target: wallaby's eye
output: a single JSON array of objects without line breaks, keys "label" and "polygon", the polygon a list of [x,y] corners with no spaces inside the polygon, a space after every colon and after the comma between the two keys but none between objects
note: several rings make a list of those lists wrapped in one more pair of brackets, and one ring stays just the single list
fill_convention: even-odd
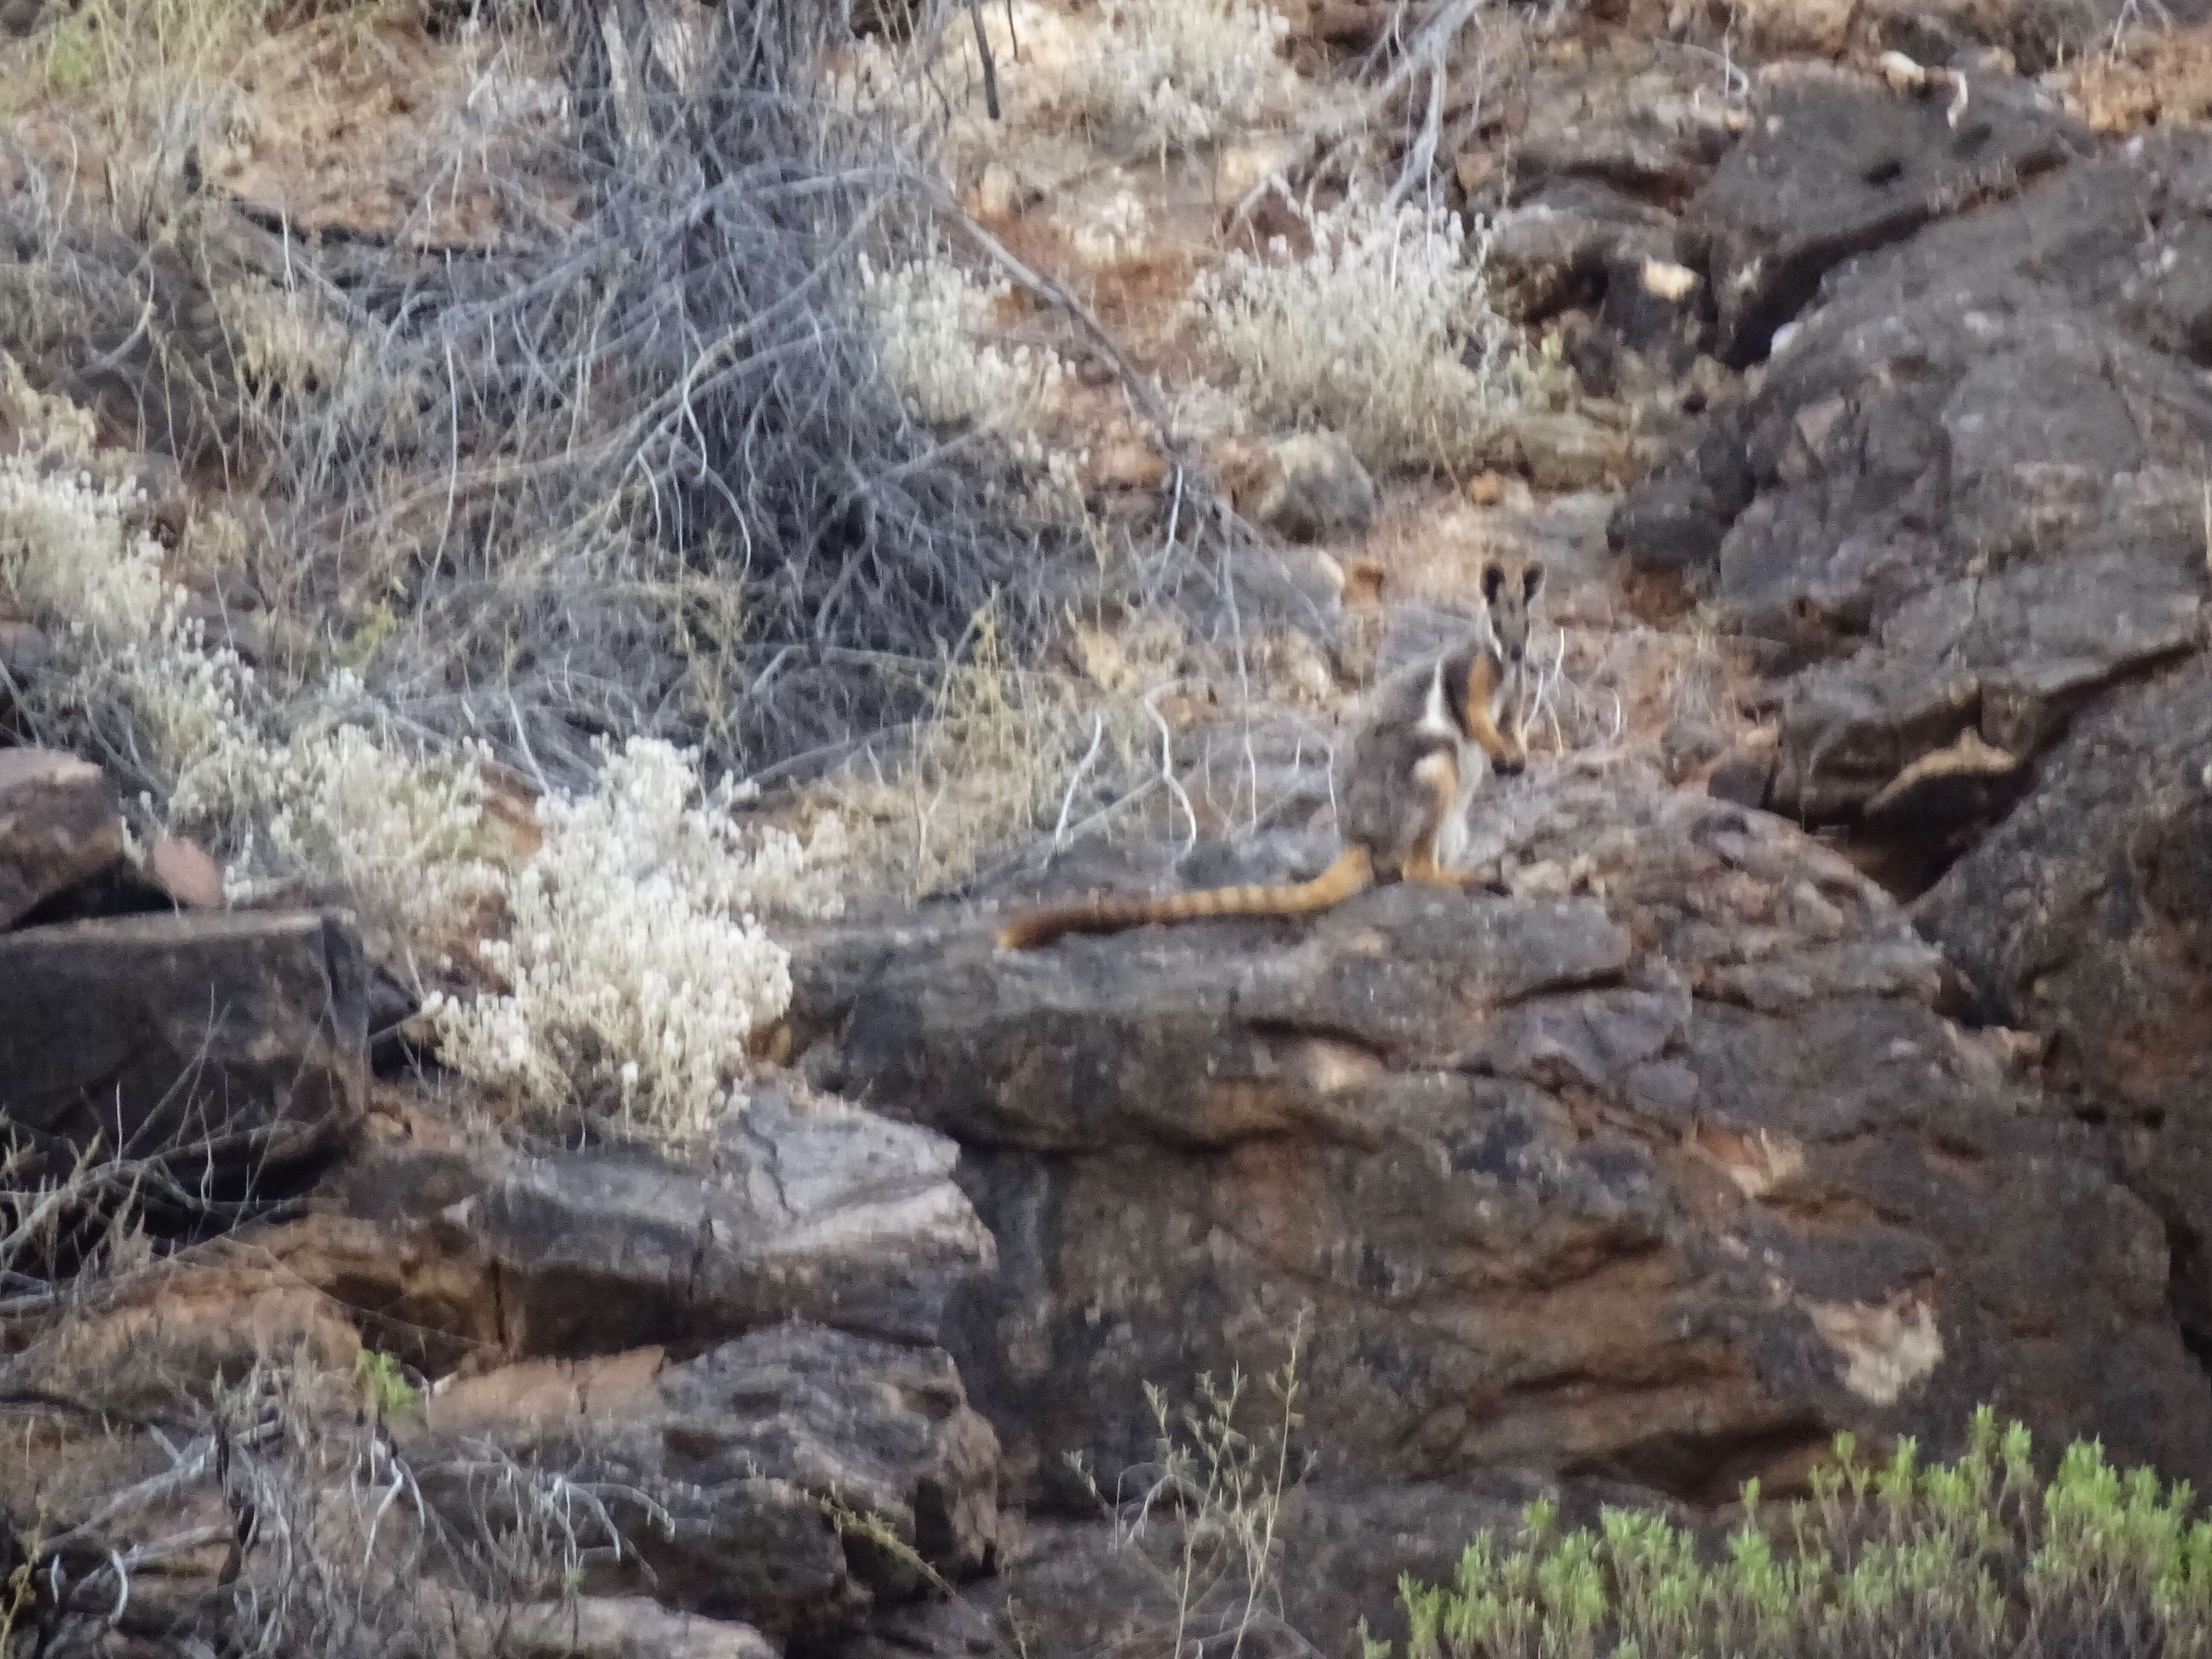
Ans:
[{"label": "wallaby's eye", "polygon": [[1481,578],[1481,586],[1486,600],[1494,605],[1504,586],[1504,574],[1501,567],[1493,562],[1485,565]]},{"label": "wallaby's eye", "polygon": [[1531,562],[1525,569],[1523,576],[1524,598],[1526,601],[1533,603],[1542,586],[1545,572],[1541,563]]}]

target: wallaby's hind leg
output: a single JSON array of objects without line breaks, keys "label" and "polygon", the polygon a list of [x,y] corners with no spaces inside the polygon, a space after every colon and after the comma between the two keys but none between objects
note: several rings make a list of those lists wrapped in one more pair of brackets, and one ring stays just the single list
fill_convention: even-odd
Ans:
[{"label": "wallaby's hind leg", "polygon": [[1426,756],[1413,768],[1413,780],[1423,791],[1427,801],[1418,833],[1400,862],[1401,878],[1409,881],[1458,888],[1468,885],[1468,877],[1444,866],[1438,851],[1455,816],[1462,807],[1460,768],[1455,755],[1442,749]]}]

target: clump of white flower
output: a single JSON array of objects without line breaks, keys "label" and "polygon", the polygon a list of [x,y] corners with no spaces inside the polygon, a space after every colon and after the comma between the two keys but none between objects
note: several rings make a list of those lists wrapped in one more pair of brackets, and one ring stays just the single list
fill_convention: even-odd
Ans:
[{"label": "clump of white flower", "polygon": [[42,393],[33,386],[13,356],[0,350],[0,417],[20,434],[33,435],[50,454],[82,459],[94,451],[97,423],[92,412],[58,393]]},{"label": "clump of white flower", "polygon": [[1486,272],[1486,238],[1470,239],[1457,215],[1413,206],[1391,209],[1356,197],[1310,219],[1313,250],[1299,259],[1279,238],[1261,256],[1237,249],[1194,281],[1188,312],[1237,365],[1241,399],[1261,424],[1275,428],[1322,426],[1340,432],[1370,468],[1410,464],[1456,465],[1480,448],[1514,403],[1521,374],[1512,329],[1491,305]]},{"label": "clump of white flower", "polygon": [[163,578],[159,544],[127,524],[125,514],[140,499],[137,489],[118,483],[97,484],[88,471],[47,468],[29,456],[0,457],[0,592],[33,615],[47,617],[108,647],[148,640],[160,631],[174,592]]},{"label": "clump of white flower", "polygon": [[97,483],[88,471],[54,468],[22,455],[0,459],[0,598],[57,632],[64,647],[60,669],[42,674],[31,690],[35,706],[70,724],[100,727],[118,711],[128,714],[131,748],[149,770],[173,779],[207,753],[240,742],[256,690],[252,672],[230,649],[209,647],[200,623],[184,616],[185,593],[165,577],[160,545],[130,520],[142,497],[133,486]]},{"label": "clump of white flower", "polygon": [[1084,88],[1094,112],[1108,119],[1135,118],[1160,152],[1188,149],[1218,139],[1228,126],[1255,124],[1290,82],[1291,74],[1278,51],[1289,27],[1286,16],[1257,0],[1107,0],[1099,13],[1103,40],[1090,58]]},{"label": "clump of white flower", "polygon": [[791,994],[787,953],[766,935],[757,917],[771,909],[826,915],[839,907],[827,867],[840,855],[838,821],[823,819],[807,844],[777,830],[748,848],[730,814],[737,791],[727,782],[702,790],[689,755],[658,741],[635,738],[607,761],[594,793],[579,799],[549,796],[538,809],[546,839],[507,890],[510,936],[479,945],[484,964],[508,987],[505,994],[468,1000],[434,997],[425,1009],[448,1064],[543,1112],[612,1108],[638,1124],[672,1135],[698,1133],[729,1111],[753,1033],[781,1016]]},{"label": "clump of white flower", "polygon": [[1143,200],[1126,186],[1102,203],[1060,216],[1073,250],[1079,258],[1092,265],[1112,265],[1140,252],[1150,215]]},{"label": "clump of white flower", "polygon": [[[243,718],[231,721],[196,753],[171,796],[171,817],[178,823],[224,824],[242,849],[225,874],[233,895],[251,888],[257,872],[268,869],[307,872],[347,891],[374,943],[416,958],[439,959],[461,938],[472,936],[504,890],[504,875],[489,854],[484,809],[488,753],[479,744],[434,757],[410,754],[361,725],[319,719],[304,723],[280,742],[265,741]],[[366,696],[359,681],[342,672],[325,693],[339,707],[363,705]]]},{"label": "clump of white flower", "polygon": [[862,289],[878,327],[884,368],[917,416],[933,424],[975,423],[1007,432],[1033,423],[1067,373],[1066,362],[1050,349],[1024,345],[1009,348],[994,340],[994,311],[1011,284],[981,281],[939,251],[884,270],[862,259]]},{"label": "clump of white flower", "polygon": [[[184,615],[185,591],[165,578],[159,544],[128,524],[136,494],[76,470],[49,471],[20,456],[0,461],[0,597],[61,632],[65,651],[59,671],[40,675],[31,693],[41,711],[81,730],[101,729],[126,715],[127,739],[142,766],[168,784],[165,818],[240,848],[228,873],[235,890],[270,852],[280,867],[336,883],[348,891],[378,942],[435,951],[441,939],[471,931],[476,911],[499,895],[499,878],[480,855],[483,787],[476,751],[428,761],[392,748],[360,726],[311,720],[277,740],[266,733],[285,723],[265,689],[233,649],[209,645],[201,623]],[[368,701],[358,680],[341,673],[319,701],[357,708]]]}]

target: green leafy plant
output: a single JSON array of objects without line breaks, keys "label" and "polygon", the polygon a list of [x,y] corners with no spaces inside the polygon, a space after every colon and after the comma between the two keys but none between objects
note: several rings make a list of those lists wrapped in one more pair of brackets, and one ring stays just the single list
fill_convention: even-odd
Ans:
[{"label": "green leafy plant", "polygon": [[375,1406],[380,1417],[386,1418],[406,1414],[415,1409],[420,1401],[421,1391],[409,1382],[398,1360],[390,1353],[362,1348],[356,1354],[355,1377]]},{"label": "green leafy plant", "polygon": [[[2164,1486],[2151,1469],[2114,1470],[2094,1441],[2070,1444],[2047,1484],[2034,1471],[2028,1431],[2017,1422],[2001,1431],[1986,1407],[1972,1418],[1968,1449],[1955,1463],[1922,1466],[1908,1437],[1885,1466],[1862,1462],[1851,1435],[1837,1437],[1835,1462],[1814,1474],[1812,1499],[1761,1508],[1756,1480],[1743,1486],[1744,1516],[1717,1560],[1688,1533],[1655,1513],[1607,1508],[1595,1528],[1561,1531],[1551,1504],[1530,1504],[1517,1548],[1486,1532],[1469,1542],[1450,1584],[1400,1583],[1409,1628],[1408,1659],[1658,1659],[1697,1654],[1790,1657],[1880,1654],[2191,1655],[2204,1651],[2212,1622],[2212,1525],[2194,1517],[2194,1496],[2186,1481]],[[1388,1645],[1368,1639],[1367,1659],[1381,1659]]]}]

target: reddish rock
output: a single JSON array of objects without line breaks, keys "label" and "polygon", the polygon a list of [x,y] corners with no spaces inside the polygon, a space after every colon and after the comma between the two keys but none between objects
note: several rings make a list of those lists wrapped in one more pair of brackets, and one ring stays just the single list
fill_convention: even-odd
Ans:
[{"label": "reddish rock", "polygon": [[143,873],[180,908],[196,909],[221,909],[226,908],[226,895],[222,871],[201,848],[187,839],[165,835],[156,836],[147,852]]},{"label": "reddish rock", "polygon": [[356,936],[334,916],[298,915],[148,915],[32,928],[0,937],[0,1114],[46,1156],[33,1160],[29,1177],[64,1168],[81,1151],[177,1159],[219,1180],[243,1182],[319,1158],[357,1126],[365,1099],[368,967]]}]

